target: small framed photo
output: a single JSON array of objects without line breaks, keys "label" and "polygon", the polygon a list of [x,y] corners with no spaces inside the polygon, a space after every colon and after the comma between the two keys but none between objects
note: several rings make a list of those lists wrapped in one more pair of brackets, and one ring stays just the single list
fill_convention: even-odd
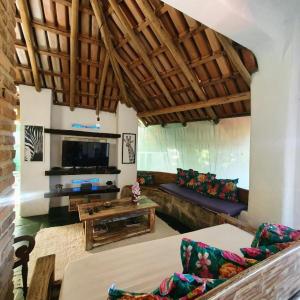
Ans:
[{"label": "small framed photo", "polygon": [[44,139],[43,132],[44,134],[44,128],[41,126],[25,125],[24,130],[24,160],[27,161],[35,162],[39,162],[43,161],[44,155],[43,151]]},{"label": "small framed photo", "polygon": [[136,158],[136,134],[130,133],[123,133],[122,136],[122,164],[135,164]]}]

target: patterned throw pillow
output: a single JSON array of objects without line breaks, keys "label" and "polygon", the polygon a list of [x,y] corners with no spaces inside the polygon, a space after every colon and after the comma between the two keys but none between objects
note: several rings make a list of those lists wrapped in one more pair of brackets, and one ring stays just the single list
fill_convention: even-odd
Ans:
[{"label": "patterned throw pillow", "polygon": [[187,187],[192,189],[200,193],[205,194],[206,194],[209,183],[216,178],[216,175],[215,174],[207,173],[199,173],[199,172],[192,169],[191,168],[188,172],[188,176],[189,180],[188,179]]},{"label": "patterned throw pillow", "polygon": [[292,245],[294,243],[292,242],[288,242],[286,243],[276,243],[272,245],[266,246],[262,246],[255,248],[242,248],[240,249],[244,256],[244,257],[261,261],[278,252]]},{"label": "patterned throw pillow", "polygon": [[180,168],[177,168],[177,176],[176,183],[180,186],[186,186],[188,181],[189,181],[189,172],[188,170],[184,170]]},{"label": "patterned throw pillow", "polygon": [[274,224],[264,223],[259,226],[259,227],[256,233],[253,241],[251,245],[251,247],[267,246],[270,245],[277,243],[285,243],[300,240],[300,230],[296,230],[291,228],[290,227],[279,224]]},{"label": "patterned throw pillow", "polygon": [[174,273],[173,275],[165,279],[156,290],[149,294],[133,293],[127,292],[113,288],[109,289],[109,298],[107,299],[114,300],[160,300],[183,299],[188,299],[192,300],[197,298],[225,281],[220,279],[205,279],[189,274]]},{"label": "patterned throw pillow", "polygon": [[208,195],[212,197],[217,198],[224,200],[228,200],[234,202],[238,202],[238,198],[237,187],[238,179],[230,180],[232,179],[215,179],[208,184],[207,193]]},{"label": "patterned throw pillow", "polygon": [[230,278],[239,273],[257,262],[254,260],[249,260],[239,256],[231,252],[222,250],[214,247],[209,246],[203,243],[194,241],[184,238],[181,244],[181,257],[183,269],[183,273],[193,274],[200,277],[205,278],[213,278],[226,279]]},{"label": "patterned throw pillow", "polygon": [[154,179],[153,175],[145,173],[139,172],[137,174],[137,182],[141,185],[154,185]]}]

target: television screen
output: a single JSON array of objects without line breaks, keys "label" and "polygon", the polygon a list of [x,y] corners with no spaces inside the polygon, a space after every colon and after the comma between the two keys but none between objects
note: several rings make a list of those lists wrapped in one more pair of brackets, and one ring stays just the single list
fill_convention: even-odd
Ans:
[{"label": "television screen", "polygon": [[69,141],[63,141],[62,148],[62,167],[74,167],[79,166],[83,167],[88,166],[108,166],[109,160],[109,143],[91,142]]}]

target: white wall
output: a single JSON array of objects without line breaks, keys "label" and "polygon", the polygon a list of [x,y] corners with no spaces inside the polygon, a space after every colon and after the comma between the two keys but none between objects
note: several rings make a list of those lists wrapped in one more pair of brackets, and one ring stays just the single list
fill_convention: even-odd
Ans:
[{"label": "white wall", "polygon": [[[121,134],[124,133],[134,133],[137,137],[138,129],[138,121],[135,109],[129,108],[125,105],[119,103],[117,111],[117,133]],[[118,140],[118,166],[121,172],[118,176],[117,180],[118,186],[122,191],[123,186],[131,184],[136,182],[137,164],[122,164],[122,138]],[[137,145],[137,140],[136,143]]]},{"label": "white wall", "polygon": [[42,126],[46,128],[50,128],[50,116],[49,112],[51,108],[52,95],[50,90],[43,90],[39,93],[32,87],[20,85],[20,105],[21,143],[20,147],[21,171],[21,184],[20,193],[21,197],[20,206],[20,216],[29,216],[47,214],[49,207],[49,199],[45,199],[43,195],[49,188],[49,177],[44,176],[44,171],[50,168],[50,135],[44,135],[44,160],[41,162],[30,162],[24,161],[24,125],[33,125]]},{"label": "white wall", "polygon": [[177,0],[163,0],[173,6],[252,50],[257,57],[259,70],[253,77],[251,88],[251,104],[252,108],[250,166],[250,190],[249,213],[247,217],[253,224],[258,224],[264,221],[279,222],[296,227],[300,227],[300,216],[299,183],[297,171],[300,167],[300,107],[299,77],[300,63],[299,58],[300,46],[299,17],[300,1],[294,0],[285,1],[273,0],[189,0],[185,1]]},{"label": "white wall", "polygon": [[[90,140],[100,140],[96,138],[76,137],[45,134],[44,162],[40,163],[36,162],[24,162],[24,136],[21,137],[21,169],[21,215],[26,216],[42,214],[48,213],[49,205],[49,199],[43,198],[43,194],[53,188],[59,183],[63,184],[65,187],[76,186],[72,184],[72,180],[98,178],[100,179],[100,185],[105,185],[108,180],[115,182],[120,188],[127,184],[133,184],[136,180],[136,165],[123,165],[121,157],[122,153],[122,144],[121,139],[99,139],[110,144],[110,157],[109,166],[115,166],[122,171],[120,175],[110,174],[112,175],[93,174],[66,176],[45,176],[45,171],[54,166],[61,166],[62,139]],[[53,105],[51,90],[44,89],[38,94],[32,86],[20,86],[20,99],[21,107],[20,112],[21,120],[21,124],[37,125],[41,125],[47,128],[71,130],[92,131],[110,133],[119,133],[128,132],[137,133],[137,121],[136,112],[132,109],[127,108],[125,105],[119,105],[117,113],[100,112],[100,129],[76,129],[72,128],[72,123],[79,123],[87,125],[92,125],[97,123],[96,111],[87,109],[77,108],[71,112],[69,107]],[[49,206],[61,206],[68,205],[68,197],[61,198],[52,198]]]}]

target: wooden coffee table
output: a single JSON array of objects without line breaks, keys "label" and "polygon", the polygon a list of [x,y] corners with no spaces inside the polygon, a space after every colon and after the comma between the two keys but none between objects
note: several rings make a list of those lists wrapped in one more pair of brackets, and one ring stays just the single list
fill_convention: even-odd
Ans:
[{"label": "wooden coffee table", "polygon": [[[142,196],[138,205],[133,203],[130,198],[126,198],[115,200],[111,200],[111,206],[107,208],[104,205],[104,201],[78,205],[79,219],[84,223],[85,229],[85,240],[86,250],[90,250],[94,247],[121,240],[127,238],[146,233],[153,232],[155,227],[155,208],[160,206],[154,202],[149,198]],[[133,222],[133,220],[138,220],[138,222]]]}]

